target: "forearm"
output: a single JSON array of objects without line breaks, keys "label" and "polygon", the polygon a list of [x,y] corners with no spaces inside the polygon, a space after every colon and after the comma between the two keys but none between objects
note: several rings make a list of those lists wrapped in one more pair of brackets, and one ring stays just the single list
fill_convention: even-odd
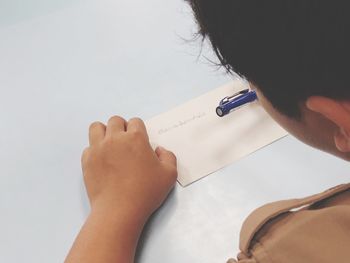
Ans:
[{"label": "forearm", "polygon": [[78,263],[82,262],[87,263],[113,263],[118,262],[129,263],[133,263],[136,248],[139,237],[145,222],[141,221],[131,214],[118,211],[111,211],[101,209],[97,210],[93,210],[87,220],[80,232],[65,262],[66,263]]}]

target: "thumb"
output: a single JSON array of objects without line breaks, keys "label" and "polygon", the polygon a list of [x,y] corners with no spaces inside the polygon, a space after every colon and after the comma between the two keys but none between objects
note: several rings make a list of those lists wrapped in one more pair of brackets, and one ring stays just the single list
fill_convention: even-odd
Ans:
[{"label": "thumb", "polygon": [[155,152],[161,162],[166,163],[175,167],[176,167],[177,160],[175,154],[171,152],[160,146],[156,148]]}]

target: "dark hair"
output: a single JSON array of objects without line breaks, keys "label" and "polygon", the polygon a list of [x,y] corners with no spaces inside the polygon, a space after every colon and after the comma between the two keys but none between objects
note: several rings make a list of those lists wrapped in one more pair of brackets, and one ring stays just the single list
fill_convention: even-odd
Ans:
[{"label": "dark hair", "polygon": [[230,72],[234,71],[256,85],[277,110],[291,117],[300,117],[300,110],[299,105],[312,95],[319,95],[339,100],[344,99],[350,99],[349,75],[350,19],[348,1],[326,0],[186,0],[192,8],[199,27],[199,33],[203,38],[208,38],[222,65]]}]

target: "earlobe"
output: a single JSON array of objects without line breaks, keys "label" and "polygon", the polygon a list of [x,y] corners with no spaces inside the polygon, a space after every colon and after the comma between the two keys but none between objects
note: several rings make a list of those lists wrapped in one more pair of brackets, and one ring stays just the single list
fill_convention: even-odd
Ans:
[{"label": "earlobe", "polygon": [[338,130],[334,136],[334,141],[336,146],[339,151],[345,153],[350,152],[350,137],[347,132],[343,129]]}]

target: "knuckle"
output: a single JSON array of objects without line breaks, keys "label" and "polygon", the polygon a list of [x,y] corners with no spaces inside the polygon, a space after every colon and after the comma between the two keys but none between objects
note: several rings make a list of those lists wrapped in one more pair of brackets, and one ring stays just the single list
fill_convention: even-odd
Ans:
[{"label": "knuckle", "polygon": [[143,141],[144,135],[141,131],[137,130],[130,132],[130,137],[131,137],[130,139],[134,142],[138,142]]},{"label": "knuckle", "polygon": [[91,123],[89,129],[90,130],[92,130],[98,128],[102,126],[103,126],[105,125],[98,121]]},{"label": "knuckle", "polygon": [[116,122],[121,121],[125,121],[122,117],[115,115],[111,117],[110,118],[108,122],[113,122],[118,121]]},{"label": "knuckle", "polygon": [[142,119],[138,117],[134,117],[130,119],[129,122],[142,123],[144,123]]},{"label": "knuckle", "polygon": [[122,141],[116,139],[115,136],[109,136],[111,137],[107,137],[102,144],[102,148],[107,148],[113,145],[117,142],[121,143],[120,142]]}]

